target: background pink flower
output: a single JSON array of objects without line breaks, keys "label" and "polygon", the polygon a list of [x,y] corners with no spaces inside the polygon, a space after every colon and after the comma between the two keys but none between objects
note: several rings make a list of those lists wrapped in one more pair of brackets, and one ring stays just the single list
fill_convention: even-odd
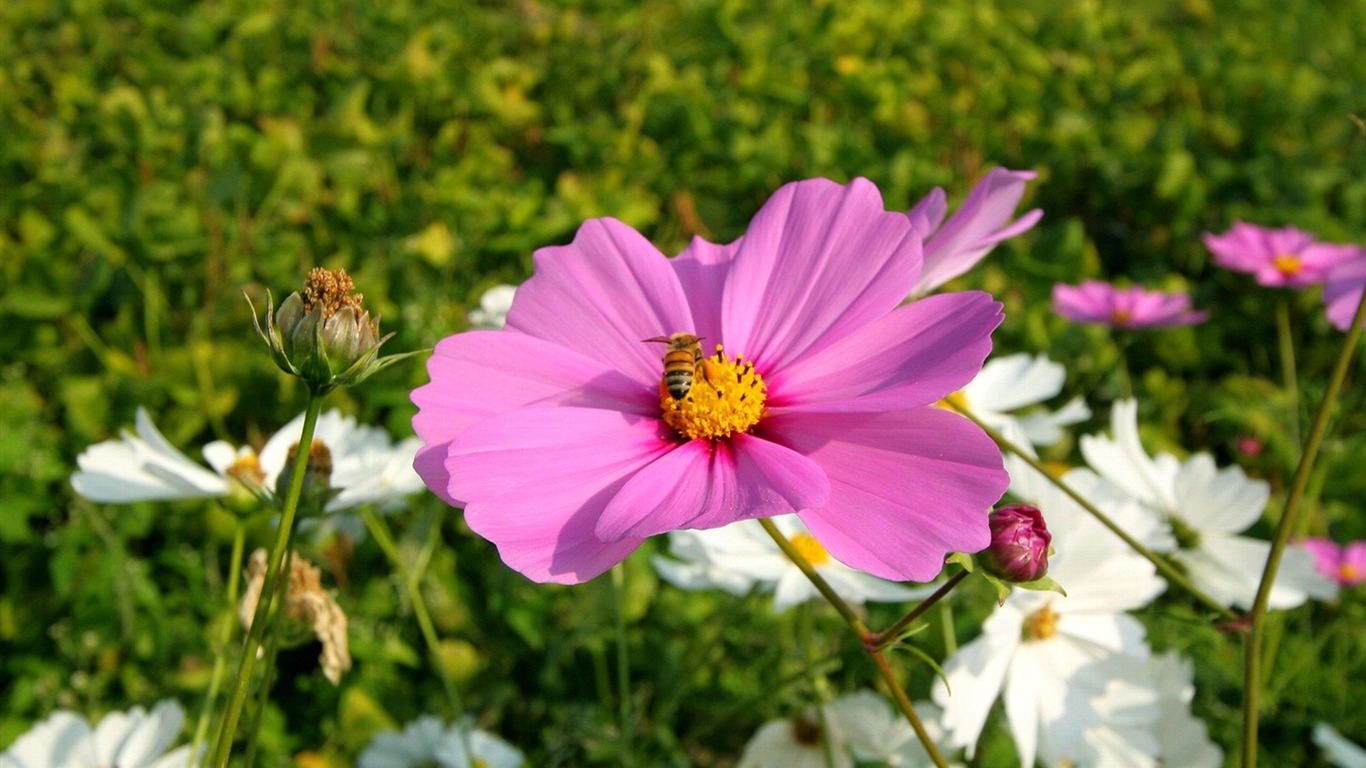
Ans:
[{"label": "background pink flower", "polygon": [[1055,284],[1052,293],[1054,312],[1074,322],[1100,324],[1121,328],[1159,328],[1202,323],[1208,316],[1206,312],[1192,311],[1189,294],[1181,293],[1168,293],[1147,290],[1139,286],[1120,288],[1102,281],[1088,280],[1079,285]]},{"label": "background pink flower", "polygon": [[1357,250],[1355,246],[1318,242],[1311,234],[1292,227],[1272,229],[1237,221],[1227,233],[1220,235],[1206,233],[1203,238],[1206,245],[1214,255],[1216,264],[1232,271],[1252,274],[1260,285],[1271,287],[1303,287],[1324,282],[1333,268],[1352,258]]},{"label": "background pink flower", "polygon": [[1321,538],[1307,538],[1302,543],[1303,547],[1313,555],[1318,572],[1344,586],[1359,584],[1366,580],[1366,541],[1354,541],[1342,547],[1332,540]]},{"label": "background pink flower", "polygon": [[[611,218],[585,222],[570,245],[538,250],[534,275],[518,291],[503,331],[470,331],[441,341],[428,364],[431,382],[413,392],[416,431],[426,443],[414,464],[429,486],[452,505],[463,506],[469,527],[497,545],[505,563],[536,580],[574,583],[590,579],[624,558],[647,536],[675,529],[718,527],[738,520],[795,512],[832,555],[846,564],[889,579],[931,580],[940,570],[945,552],[981,550],[990,541],[986,513],[1008,484],[998,448],[973,424],[932,404],[972,380],[990,349],[990,333],[1001,320],[1000,305],[981,292],[943,294],[899,307],[921,273],[921,237],[905,215],[886,212],[876,187],[862,178],[844,186],[819,179],[786,185],[762,207],[741,239],[724,246],[698,239],[670,261],[634,230]],[[640,341],[685,330],[751,363],[767,388],[740,391],[767,400],[759,422],[715,438],[683,439],[661,409],[682,406],[660,393],[662,347]],[[742,388],[726,379],[694,382],[697,397],[729,398]]]}]

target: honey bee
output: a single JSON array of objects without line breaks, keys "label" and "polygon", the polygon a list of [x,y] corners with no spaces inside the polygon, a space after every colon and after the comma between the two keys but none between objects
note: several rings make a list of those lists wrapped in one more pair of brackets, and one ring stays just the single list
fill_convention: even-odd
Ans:
[{"label": "honey bee", "polygon": [[654,337],[643,341],[664,343],[668,346],[663,359],[664,368],[663,385],[673,399],[680,400],[686,397],[691,390],[695,379],[699,374],[705,379],[707,374],[703,368],[703,357],[700,344],[702,338],[686,332],[676,332],[669,336]]}]

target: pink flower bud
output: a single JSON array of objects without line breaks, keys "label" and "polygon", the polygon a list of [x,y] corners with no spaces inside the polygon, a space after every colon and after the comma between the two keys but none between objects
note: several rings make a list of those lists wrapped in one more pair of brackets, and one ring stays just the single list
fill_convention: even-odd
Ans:
[{"label": "pink flower bud", "polygon": [[1033,581],[1045,577],[1048,567],[1048,553],[1051,537],[1039,508],[1024,504],[1010,504],[994,510],[988,518],[992,539],[981,560],[990,572],[1003,580],[1016,583]]}]

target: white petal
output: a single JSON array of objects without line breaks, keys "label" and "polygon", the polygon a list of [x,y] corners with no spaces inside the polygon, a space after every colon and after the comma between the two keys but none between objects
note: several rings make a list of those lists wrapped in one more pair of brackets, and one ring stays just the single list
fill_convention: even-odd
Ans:
[{"label": "white petal", "polygon": [[1312,737],[1314,742],[1323,752],[1324,758],[1333,765],[1339,768],[1366,768],[1366,750],[1342,736],[1325,723],[1317,723],[1314,728]]},{"label": "white petal", "polygon": [[228,487],[225,480],[197,464],[173,447],[156,428],[143,408],[139,408],[137,414],[137,435],[126,434],[119,440],[102,442],[88,448],[77,457],[79,471],[73,474],[71,482],[74,490],[83,497],[100,503],[124,503],[142,501],[216,497],[226,494]]},{"label": "white petal", "polygon": [[1043,355],[1034,356],[1022,353],[988,360],[974,379],[962,389],[970,408],[975,412],[979,409],[1004,412],[1043,402],[1057,395],[1065,382],[1066,369]]},{"label": "white petal", "polygon": [[1172,512],[1197,531],[1215,531],[1223,533],[1240,533],[1252,525],[1262,514],[1269,498],[1269,485],[1264,481],[1248,479],[1242,469],[1235,466],[1218,470],[1211,455],[1202,453],[1191,457],[1181,467],[1174,481],[1176,505]]}]

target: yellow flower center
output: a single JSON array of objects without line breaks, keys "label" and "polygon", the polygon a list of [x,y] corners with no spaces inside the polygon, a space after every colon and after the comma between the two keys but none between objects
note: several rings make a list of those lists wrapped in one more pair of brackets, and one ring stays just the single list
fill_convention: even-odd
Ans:
[{"label": "yellow flower center", "polygon": [[1283,275],[1287,277],[1293,276],[1301,270],[1303,265],[1298,256],[1288,254],[1276,255],[1272,260],[1273,266]]},{"label": "yellow flower center", "polygon": [[740,356],[725,357],[719,344],[715,355],[703,358],[696,364],[691,385],[684,397],[675,400],[662,379],[660,386],[660,403],[664,421],[680,435],[688,439],[706,438],[715,440],[752,429],[765,415],[766,387],[761,376],[754,369],[753,364],[742,360]]},{"label": "yellow flower center", "polygon": [[1117,326],[1123,326],[1128,324],[1132,318],[1132,312],[1124,309],[1117,309],[1111,312],[1111,316],[1112,322]]},{"label": "yellow flower center", "polygon": [[948,395],[939,401],[936,406],[952,412],[969,411],[969,403],[965,394],[961,390]]},{"label": "yellow flower center", "polygon": [[254,453],[248,453],[237,458],[227,469],[225,473],[227,477],[236,480],[249,487],[256,488],[262,487],[266,476],[260,466],[258,458]]},{"label": "yellow flower center", "polygon": [[1047,605],[1028,617],[1025,622],[1022,635],[1025,641],[1038,641],[1050,639],[1056,635],[1059,616]]},{"label": "yellow flower center", "polygon": [[807,533],[800,533],[792,537],[791,542],[796,550],[813,566],[820,566],[828,562],[830,557],[827,551],[814,537]]},{"label": "yellow flower center", "polygon": [[1362,579],[1363,574],[1358,567],[1350,563],[1342,563],[1339,567],[1338,571],[1339,575],[1339,581],[1345,583],[1353,583]]}]

